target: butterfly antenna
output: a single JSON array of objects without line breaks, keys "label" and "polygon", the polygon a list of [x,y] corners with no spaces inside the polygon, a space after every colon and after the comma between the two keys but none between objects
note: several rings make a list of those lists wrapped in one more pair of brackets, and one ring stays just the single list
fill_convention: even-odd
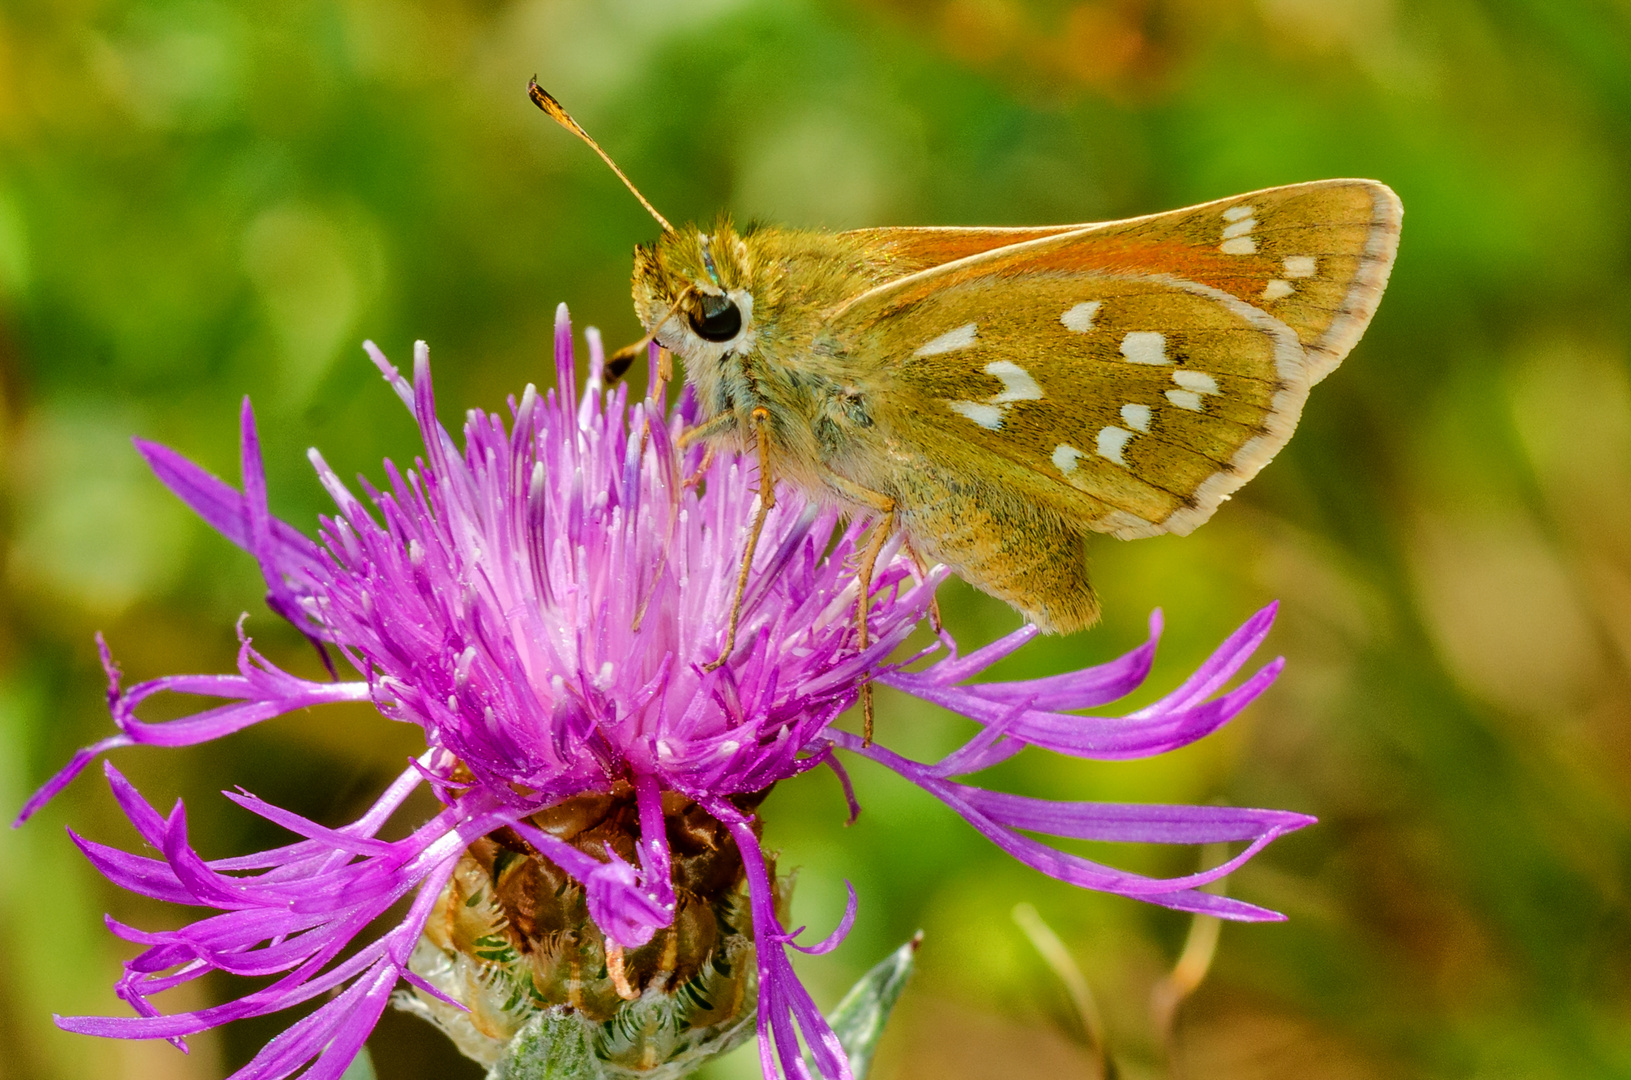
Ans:
[{"label": "butterfly antenna", "polygon": [[667,233],[674,233],[675,229],[654,207],[633,184],[613,160],[585,130],[573,119],[553,96],[539,86],[535,78],[529,81],[528,90],[529,96],[540,110],[583,141],[596,152]]}]

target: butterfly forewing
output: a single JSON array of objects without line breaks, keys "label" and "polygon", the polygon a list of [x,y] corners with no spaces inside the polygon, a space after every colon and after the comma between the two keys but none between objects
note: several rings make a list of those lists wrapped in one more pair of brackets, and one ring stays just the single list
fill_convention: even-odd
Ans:
[{"label": "butterfly forewing", "polygon": [[[974,475],[993,478],[1084,527],[1125,537],[1190,531],[1275,454],[1294,428],[1309,387],[1336,365],[1363,330],[1386,281],[1398,235],[1398,202],[1386,187],[1366,181],[1334,181],[1259,192],[1177,212],[1028,238],[932,266],[865,293],[833,315],[846,343],[889,358],[879,405],[891,429],[924,448],[953,446]],[[928,261],[935,249],[923,230],[899,230],[913,260]],[[970,230],[947,230],[947,252],[971,249]]]}]

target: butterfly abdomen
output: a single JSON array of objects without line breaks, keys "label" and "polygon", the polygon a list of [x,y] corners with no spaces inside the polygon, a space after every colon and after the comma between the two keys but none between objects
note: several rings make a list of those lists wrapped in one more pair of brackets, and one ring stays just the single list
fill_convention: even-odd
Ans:
[{"label": "butterfly abdomen", "polygon": [[926,465],[909,471],[899,494],[900,524],[918,555],[943,563],[974,586],[1012,605],[1046,633],[1069,633],[1086,628],[1098,620],[1099,606],[1087,575],[1081,535],[1054,514],[940,472]]}]

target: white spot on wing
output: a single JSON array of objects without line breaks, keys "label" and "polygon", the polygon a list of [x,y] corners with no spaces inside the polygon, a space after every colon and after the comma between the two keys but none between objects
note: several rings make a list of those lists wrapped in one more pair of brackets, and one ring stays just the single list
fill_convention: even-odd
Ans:
[{"label": "white spot on wing", "polygon": [[925,357],[966,348],[976,343],[977,324],[969,323],[946,332],[925,343],[914,352],[914,356]]},{"label": "white spot on wing", "polygon": [[1257,223],[1256,218],[1247,218],[1227,226],[1223,231],[1222,236],[1225,240],[1249,234]]},{"label": "white spot on wing", "polygon": [[948,407],[954,412],[965,417],[980,426],[993,431],[1001,429],[1004,410],[996,405],[959,400],[948,402]]},{"label": "white spot on wing", "polygon": [[1250,216],[1254,214],[1255,208],[1250,205],[1236,205],[1228,208],[1222,211],[1222,215],[1225,220],[1233,222]]},{"label": "white spot on wing", "polygon": [[990,399],[993,404],[1004,404],[1017,401],[1034,400],[1041,400],[1044,395],[1037,383],[1024,369],[1009,361],[995,361],[984,366],[985,372],[998,378],[1003,384],[1004,390]]},{"label": "white spot on wing", "polygon": [[1134,432],[1115,426],[1107,426],[1099,431],[1096,438],[1096,447],[1098,455],[1126,468],[1127,463],[1123,455],[1123,449],[1134,436]]},{"label": "white spot on wing", "polygon": [[1224,241],[1220,246],[1220,250],[1225,254],[1238,255],[1254,254],[1257,250],[1255,241],[1249,236],[1239,236]]},{"label": "white spot on wing", "polygon": [[1068,474],[1075,470],[1078,460],[1086,455],[1080,450],[1067,444],[1058,444],[1050,457],[1063,474]]},{"label": "white spot on wing", "polygon": [[1122,419],[1127,426],[1140,432],[1148,432],[1152,414],[1150,407],[1146,405],[1129,403],[1122,406],[1120,413]]},{"label": "white spot on wing", "polygon": [[1294,294],[1295,288],[1287,281],[1278,278],[1269,280],[1262,293],[1263,299],[1271,301],[1282,299]]},{"label": "white spot on wing", "polygon": [[1219,388],[1214,378],[1209,374],[1199,371],[1182,369],[1172,372],[1172,381],[1183,389],[1202,394],[1215,394],[1219,392]]},{"label": "white spot on wing", "polygon": [[1085,333],[1092,328],[1095,316],[1102,303],[1098,301],[1089,301],[1075,304],[1061,316],[1061,322],[1069,330],[1079,333]]},{"label": "white spot on wing", "polygon": [[1203,404],[1201,396],[1194,392],[1186,390],[1168,390],[1164,394],[1173,405],[1190,411],[1203,412]]},{"label": "white spot on wing", "polygon": [[1150,331],[1133,331],[1126,334],[1120,346],[1120,352],[1129,362],[1158,365],[1169,363],[1164,351],[1165,339],[1162,333]]},{"label": "white spot on wing", "polygon": [[[1119,509],[1101,516],[1093,528],[1107,530],[1120,539],[1135,539],[1167,532],[1185,536],[1210,517],[1220,504],[1259,470],[1289,438],[1312,382],[1335,367],[1340,354],[1327,359],[1311,357],[1290,327],[1259,308],[1215,287],[1174,279],[1173,286],[1195,295],[1208,297],[1274,342],[1274,367],[1281,381],[1272,398],[1271,412],[1264,422],[1264,430],[1247,441],[1230,459],[1230,469],[1220,469],[1193,490],[1193,505],[1178,510],[1156,523]],[[1377,247],[1367,258],[1383,259],[1380,266],[1391,265],[1391,246]],[[1372,234],[1383,238],[1376,243],[1386,246],[1396,234],[1396,229],[1390,235],[1381,229]],[[1168,391],[1169,402],[1175,395],[1192,393],[1178,390]],[[1192,404],[1202,406],[1205,400],[1194,394]],[[1396,227],[1398,211],[1394,203],[1391,220]]]},{"label": "white spot on wing", "polygon": [[1287,256],[1283,262],[1285,274],[1288,278],[1304,278],[1312,276],[1316,273],[1317,267],[1316,259],[1311,256]]}]

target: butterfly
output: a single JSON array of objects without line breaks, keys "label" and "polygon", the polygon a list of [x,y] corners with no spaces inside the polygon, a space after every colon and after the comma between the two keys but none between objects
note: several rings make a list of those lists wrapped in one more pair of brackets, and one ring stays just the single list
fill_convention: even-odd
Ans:
[{"label": "butterfly", "polygon": [[[739,229],[725,216],[705,228],[670,226],[554,99],[532,82],[533,101],[600,153],[663,227],[658,240],[635,250],[632,296],[647,338],[614,356],[607,371],[617,376],[652,339],[682,359],[705,418],[687,437],[757,451],[762,498],[739,577],[738,604],[776,479],[878,521],[861,560],[858,629],[866,645],[865,599],[881,544],[898,530],[915,557],[944,563],[974,586],[1009,603],[1044,631],[1073,632],[1094,623],[1099,611],[1081,548],[1089,532],[1129,539],[1192,531],[1275,456],[1291,436],[1311,388],[1335,369],[1364,333],[1381,299],[1397,250],[1403,208],[1393,191],[1375,180],[1341,179],[1282,186],[1128,220],[1028,228],[912,227],[827,232],[762,226]],[[736,645],[734,608],[720,663]]]}]

